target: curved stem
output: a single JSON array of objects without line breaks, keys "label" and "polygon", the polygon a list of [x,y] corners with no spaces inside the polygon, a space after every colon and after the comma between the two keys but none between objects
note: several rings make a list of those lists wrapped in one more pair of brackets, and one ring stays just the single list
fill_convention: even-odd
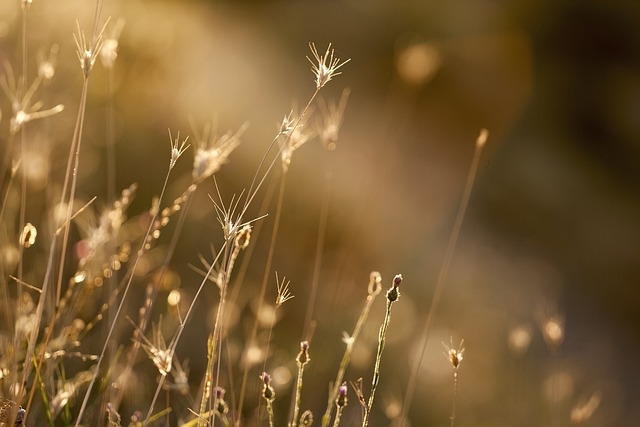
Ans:
[{"label": "curved stem", "polygon": [[[75,427],[79,427],[83,415],[87,405],[92,388],[99,374],[101,363],[104,359],[104,356],[109,346],[109,342],[114,332],[116,324],[133,281],[134,276],[133,272],[136,271],[138,264],[146,249],[147,241],[156,220],[158,213],[158,209],[154,209],[147,231],[142,241],[140,249],[138,250],[136,258],[131,269],[132,273],[130,274],[121,299],[110,326],[109,331],[105,339],[104,344],[97,362],[94,368],[95,372],[85,394],[75,425]],[[169,166],[158,202],[158,206],[160,206],[165,192],[172,168]]]},{"label": "curved stem", "polygon": [[474,156],[467,177],[465,186],[452,231],[447,247],[445,251],[445,255],[437,280],[433,296],[421,336],[421,340],[422,344],[419,358],[413,367],[404,398],[399,427],[403,427],[413,396],[419,371],[424,357],[432,323],[438,309],[444,287],[448,274],[452,259],[460,233],[477,173],[480,157],[488,135],[487,131],[483,128],[476,142]]}]

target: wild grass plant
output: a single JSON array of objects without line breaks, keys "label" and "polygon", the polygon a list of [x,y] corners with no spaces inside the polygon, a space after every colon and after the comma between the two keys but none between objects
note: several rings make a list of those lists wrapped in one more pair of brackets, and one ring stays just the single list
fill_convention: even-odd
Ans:
[{"label": "wild grass plant", "polygon": [[[233,152],[244,140],[247,122],[219,136],[215,119],[202,126],[193,118],[189,137],[170,130],[164,165],[143,165],[166,170],[162,181],[148,191],[156,194],[141,212],[129,212],[141,186],[132,182],[117,190],[116,120],[114,72],[118,66],[119,38],[128,31],[124,21],[103,16],[103,2],[97,0],[92,22],[79,21],[70,29],[77,53],[76,71],[82,78],[75,105],[59,105],[46,94],[46,85],[58,76],[59,47],[50,47],[48,56],[31,53],[43,47],[30,45],[30,11],[39,4],[24,0],[15,2],[21,17],[16,23],[19,51],[4,63],[0,81],[4,96],[1,121],[3,155],[1,174],[0,242],[4,251],[0,265],[2,324],[0,332],[0,426],[40,425],[59,426],[122,425],[239,426],[382,425],[379,394],[385,383],[384,365],[392,362],[383,357],[390,331],[392,306],[400,305],[400,285],[410,299],[412,282],[398,273],[390,280],[375,270],[361,279],[362,302],[355,326],[345,325],[342,342],[320,343],[314,340],[315,312],[322,309],[317,303],[331,196],[330,175],[320,214],[307,301],[294,297],[297,287],[273,266],[286,204],[286,187],[295,152],[311,141],[320,142],[329,153],[336,149],[350,91],[347,87],[335,102],[321,97],[326,86],[339,84],[339,74],[348,72],[349,59],[339,59],[331,43],[320,49],[310,42],[308,99],[302,109],[274,113],[274,121],[282,117],[274,135],[266,135],[267,147],[242,188],[226,188],[215,176],[223,169],[233,168]],[[488,132],[481,130],[461,202],[420,337],[421,353],[413,362],[400,409],[392,418],[395,425],[409,425],[416,383],[434,319],[437,314]],[[200,276],[193,289],[181,289],[174,264],[179,240],[192,233],[188,217],[193,201],[206,185],[215,190],[208,194],[218,226],[216,236],[197,235],[211,245],[211,254],[181,254],[192,261],[189,268]],[[30,189],[30,142],[55,124],[64,108],[75,112],[74,125],[64,137],[64,166],[47,176],[47,193]],[[102,193],[94,197],[79,193],[85,135],[92,126],[104,128],[106,176]],[[349,370],[355,348],[386,282],[391,283],[379,308],[384,310],[368,376],[358,378]],[[286,336],[288,351],[272,349],[281,311],[292,303],[305,307],[298,337]],[[106,107],[103,123],[89,123],[93,71],[100,66],[107,72]],[[452,427],[457,415],[458,372],[465,348],[450,345],[441,362],[453,366],[453,400],[449,419]],[[554,358],[562,341],[563,323],[546,316],[541,327]],[[326,353],[336,353],[335,378],[312,376],[315,360],[331,359]],[[597,407],[601,395],[594,395],[574,417],[585,423]],[[267,241],[265,259],[254,257],[257,240]],[[211,325],[196,316],[206,304],[211,304]],[[552,424],[561,425],[562,408],[550,406]],[[248,269],[263,272],[256,283],[246,279]],[[303,396],[311,390],[323,399],[313,405]],[[177,196],[170,196],[173,180],[184,186]],[[202,365],[198,378],[191,375],[190,365]],[[38,57],[37,72],[28,67]],[[288,373],[296,379],[283,382]]]}]

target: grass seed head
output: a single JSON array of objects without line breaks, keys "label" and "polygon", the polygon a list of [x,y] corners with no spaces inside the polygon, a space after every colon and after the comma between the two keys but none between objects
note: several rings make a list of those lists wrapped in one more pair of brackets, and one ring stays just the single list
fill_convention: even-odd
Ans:
[{"label": "grass seed head", "polygon": [[190,146],[187,142],[189,138],[188,135],[181,143],[179,142],[180,136],[179,131],[174,141],[172,137],[170,129],[169,133],[171,148],[170,164],[169,168],[172,169],[175,165],[178,159]]},{"label": "grass seed head", "polygon": [[450,346],[443,343],[445,350],[445,354],[448,358],[453,368],[457,370],[460,364],[463,359],[465,348],[462,347],[465,340],[461,340],[461,341],[457,349],[453,346],[452,337],[450,340]]},{"label": "grass seed head", "polygon": [[338,70],[345,64],[351,60],[349,59],[341,62],[340,58],[334,57],[334,51],[331,47],[331,42],[327,47],[326,51],[324,55],[320,55],[314,43],[310,43],[309,45],[313,55],[314,59],[307,57],[312,66],[312,70],[316,77],[315,82],[318,90],[325,86],[331,79],[337,75],[342,74]]},{"label": "grass seed head", "polygon": [[24,228],[20,236],[19,241],[20,245],[24,247],[24,248],[28,248],[32,246],[35,242],[37,234],[37,229],[31,223],[27,223]]}]

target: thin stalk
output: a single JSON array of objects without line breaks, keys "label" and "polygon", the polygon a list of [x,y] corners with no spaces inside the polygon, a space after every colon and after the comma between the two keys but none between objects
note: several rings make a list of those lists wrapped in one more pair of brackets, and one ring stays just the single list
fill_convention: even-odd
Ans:
[{"label": "thin stalk", "polygon": [[153,411],[155,404],[158,398],[163,386],[166,379],[166,374],[162,374],[159,383],[157,387],[148,412],[144,422],[143,421],[143,426],[145,426],[150,422],[151,422]]},{"label": "thin stalk", "polygon": [[[293,129],[288,135],[277,154],[273,159],[260,180],[256,186],[255,182],[267,155],[277,140],[280,134],[274,138],[262,159],[256,171],[249,190],[247,194],[247,198],[241,212],[241,217],[244,215],[250,204],[275,164],[294,131],[300,124],[321,89],[317,87],[293,127]],[[258,302],[258,307],[263,306],[266,291],[266,287],[269,273],[275,248],[275,236],[277,236],[280,219],[282,200],[284,192],[285,180],[286,173],[283,169],[278,200],[278,206],[276,213],[268,257],[263,276]],[[237,427],[239,424],[243,408],[247,382],[250,369],[245,369],[241,386],[238,410],[238,418],[236,422]],[[256,318],[253,325],[252,332],[248,349],[254,346],[256,340],[258,325],[258,319]]]},{"label": "thin stalk", "polygon": [[[31,366],[28,362],[34,354],[43,314],[45,302],[48,296],[51,277],[53,273],[53,267],[58,237],[57,231],[52,237],[42,288],[36,310],[35,325],[30,336],[24,364],[21,385],[24,386],[30,373]],[[61,197],[61,204],[65,203],[69,181],[69,177],[72,164],[73,154],[79,144],[79,136],[81,132],[81,123],[83,120],[86,103],[88,88],[88,79],[85,77],[80,98],[80,104],[68,159],[63,188],[63,193]],[[47,328],[47,335],[41,348],[46,349],[54,328],[54,320]],[[32,387],[26,407],[25,424],[33,397],[34,391]],[[44,358],[44,349],[37,365],[36,378]],[[19,400],[22,400],[25,390],[21,386]],[[71,213],[68,213],[68,217],[71,217]],[[68,229],[67,225],[64,230]]]},{"label": "thin stalk", "polygon": [[454,375],[454,385],[453,398],[452,409],[450,419],[450,427],[454,427],[455,414],[457,398],[458,382],[458,372],[456,368],[453,373]]},{"label": "thin stalk", "polygon": [[[99,374],[100,366],[103,360],[108,347],[109,347],[109,342],[114,332],[116,324],[133,281],[134,276],[133,272],[135,272],[139,262],[145,251],[148,238],[158,215],[158,209],[154,209],[147,231],[142,241],[140,249],[138,250],[136,258],[131,269],[132,273],[130,274],[121,299],[110,327],[98,360],[94,368],[94,374],[85,394],[76,422],[75,427],[79,426],[83,415],[87,405],[92,388]],[[163,198],[172,169],[172,165],[170,165],[167,172],[158,202],[158,206],[160,206]]]},{"label": "thin stalk", "polygon": [[[144,312],[140,317],[138,327],[134,329],[132,346],[127,355],[127,362],[125,368],[120,376],[126,378],[133,368],[133,365],[140,348],[139,334],[143,334],[147,326],[151,311],[152,306],[156,299],[157,291],[153,283],[149,283],[146,293],[148,296],[145,301],[145,305],[143,306]],[[162,282],[169,263],[172,258],[176,248],[178,239],[186,218],[192,195],[196,190],[195,184],[187,189],[183,195],[176,200],[184,199],[184,208],[180,210],[180,214],[162,267],[162,273],[157,282]],[[118,408],[122,399],[124,389],[120,386],[111,402],[114,408]]]},{"label": "thin stalk", "polygon": [[[1,296],[3,303],[3,315],[5,318],[6,325],[14,325],[13,316],[13,312],[10,308],[8,288],[6,285],[4,269],[4,263],[0,263],[0,275],[3,279],[2,286],[0,286],[1,290]],[[12,168],[7,187],[0,209],[0,224],[3,224],[4,215],[9,194],[12,186],[20,163],[18,161]],[[8,328],[11,334],[13,335],[14,328]]]},{"label": "thin stalk", "polygon": [[299,414],[301,402],[301,394],[303,386],[303,379],[304,369],[306,364],[298,363],[298,369],[296,386],[295,401],[294,410],[293,414],[292,421],[289,423],[290,427],[296,427],[297,425]]},{"label": "thin stalk", "polygon": [[[225,254],[223,259],[229,259],[229,263],[225,262],[227,266],[224,270],[224,279],[222,284],[221,282],[220,301],[217,311],[214,326],[212,342],[209,347],[208,356],[208,360],[206,376],[207,382],[212,382],[213,378],[213,368],[217,353],[220,346],[219,343],[221,331],[224,321],[224,310],[227,298],[226,297],[230,274],[235,260],[239,252],[239,247],[232,243],[233,251],[229,258],[229,244],[225,248]],[[211,387],[205,387],[205,391],[202,396],[201,400],[199,413],[201,414],[206,411],[207,402],[209,401]],[[205,420],[201,419],[198,423],[198,427],[205,427]],[[215,384],[218,385],[218,377],[216,376]],[[212,422],[215,423],[215,417]]]},{"label": "thin stalk", "polygon": [[266,403],[267,409],[268,419],[269,423],[269,427],[274,427],[274,415],[273,406],[271,401],[267,400],[267,405]]},{"label": "thin stalk", "polygon": [[[28,69],[27,54],[27,25],[28,21],[27,17],[28,3],[22,1],[22,32],[21,36],[22,64],[22,86],[26,87]],[[19,232],[21,233],[26,223],[26,208],[27,186],[27,177],[26,170],[23,169],[21,175],[20,208],[19,206]],[[26,160],[26,126],[23,126],[20,135],[20,163]],[[24,249],[23,245],[18,245],[19,257],[17,269],[17,276],[19,280],[23,280],[24,254]],[[25,360],[23,369],[31,366],[29,362],[31,356],[28,352]],[[21,299],[22,289],[20,286],[17,293],[18,302]],[[23,375],[23,382],[20,384],[25,384],[26,376]],[[20,398],[23,392],[21,386]],[[29,346],[33,351],[33,346]],[[39,296],[42,300],[43,295]],[[18,82],[18,87],[21,85]],[[39,325],[39,322],[35,325]]]},{"label": "thin stalk", "polygon": [[310,332],[318,286],[319,282],[322,263],[322,259],[326,236],[329,209],[331,197],[332,177],[332,173],[328,170],[325,176],[325,190],[321,208],[318,229],[318,233],[314,263],[314,267],[310,293],[305,314],[303,339],[310,340]]},{"label": "thin stalk", "polygon": [[385,318],[379,332],[378,345],[370,394],[369,397],[368,402],[365,408],[365,412],[362,425],[364,427],[368,426],[370,414],[372,409],[375,396],[380,376],[380,363],[383,351],[385,346],[387,329],[390,322],[390,315],[393,302],[395,301],[388,298],[386,306]]},{"label": "thin stalk", "polygon": [[[262,307],[266,292],[266,287],[272,264],[279,228],[282,210],[285,186],[286,184],[286,172],[283,172],[281,177],[274,223],[272,231],[270,245],[263,275],[263,279],[258,300],[258,307]],[[238,410],[239,417],[236,423],[239,422],[242,412],[248,376],[251,369],[248,365],[244,371],[240,392]],[[258,326],[257,317],[254,321],[248,348],[253,348],[257,336]]]},{"label": "thin stalk", "polygon": [[329,423],[334,404],[339,392],[339,388],[342,383],[346,369],[350,361],[353,348],[359,336],[363,326],[367,318],[374,300],[381,291],[381,275],[377,272],[372,272],[370,276],[369,289],[369,293],[367,297],[366,302],[361,312],[353,332],[351,336],[345,339],[346,343],[346,348],[340,363],[336,377],[329,395],[327,406],[321,422],[322,427],[327,427]]},{"label": "thin stalk", "polygon": [[409,407],[412,401],[417,379],[425,353],[432,324],[439,306],[444,286],[448,277],[448,273],[463,223],[475,180],[482,151],[488,137],[488,132],[483,128],[476,142],[473,159],[467,177],[465,186],[452,231],[445,253],[444,259],[437,279],[432,300],[428,311],[426,321],[421,336],[422,347],[421,347],[420,356],[414,364],[409,380],[404,398],[399,427],[403,427],[408,413]]},{"label": "thin stalk", "polygon": [[115,133],[114,106],[114,73],[112,67],[108,67],[107,70],[108,77],[107,82],[107,88],[106,139],[107,148],[106,165],[106,178],[107,200],[110,204],[115,201],[116,175]]},{"label": "thin stalk", "polygon": [[289,427],[296,427],[298,422],[301,400],[301,396],[303,385],[303,377],[306,364],[310,361],[309,352],[309,341],[302,341],[300,344],[300,351],[297,356],[296,360],[298,367],[297,380],[294,406],[292,419],[289,423]]},{"label": "thin stalk", "polygon": [[198,421],[198,426],[206,424],[206,419],[202,416],[205,412],[206,408],[205,402],[207,401],[213,387],[213,381],[212,374],[215,355],[215,345],[214,332],[211,332],[208,339],[207,346],[207,365],[204,378],[203,391],[200,407]]},{"label": "thin stalk", "polygon": [[342,412],[344,408],[344,407],[339,406],[337,407],[336,416],[334,420],[333,427],[338,427],[340,422]]},{"label": "thin stalk", "polygon": [[267,151],[263,157],[255,173],[249,190],[247,194],[247,198],[245,202],[240,216],[243,217],[254,198],[268,175],[273,168],[277,160],[280,159],[280,154],[288,142],[296,128],[299,126],[319,92],[320,88],[317,88],[307,103],[305,107],[293,126],[293,130],[289,133],[282,146],[265,171],[257,185],[255,184],[258,175],[268,154],[281,134],[278,134],[272,141]]}]

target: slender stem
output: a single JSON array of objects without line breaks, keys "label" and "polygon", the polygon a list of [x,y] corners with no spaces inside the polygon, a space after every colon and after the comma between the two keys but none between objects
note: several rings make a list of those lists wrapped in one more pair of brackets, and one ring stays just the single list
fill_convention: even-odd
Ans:
[{"label": "slender stem", "polygon": [[370,311],[370,309],[376,297],[381,292],[381,287],[379,284],[379,275],[374,272],[371,276],[371,280],[369,286],[369,294],[367,297],[365,305],[362,310],[352,334],[348,339],[346,344],[346,348],[339,366],[338,371],[329,396],[326,410],[321,423],[322,427],[327,427],[330,421],[331,414],[335,400],[339,392],[339,388],[342,383],[345,371],[350,361],[352,351]]},{"label": "slender stem", "polygon": [[[156,300],[157,290],[154,283],[149,283],[146,292],[148,296],[143,307],[144,313],[140,315],[138,326],[133,333],[133,342],[127,357],[126,367],[120,377],[126,378],[132,370],[134,362],[140,348],[139,334],[143,334],[147,326],[153,304]],[[156,281],[161,284],[167,271],[167,267],[174,254],[178,239],[186,218],[187,212],[190,205],[191,196],[196,190],[195,184],[185,191],[177,200],[184,200],[184,208],[182,208],[170,243],[163,264],[162,272],[160,278]],[[122,399],[124,388],[118,387],[115,395],[111,401],[112,407],[118,408]]]},{"label": "slender stem", "polygon": [[294,410],[293,414],[292,421],[289,423],[290,427],[296,427],[298,420],[301,401],[301,394],[303,386],[303,380],[304,368],[307,363],[298,363],[298,369],[296,389]]},{"label": "slender stem", "polygon": [[409,407],[412,401],[418,376],[424,356],[429,337],[431,326],[436,314],[441,298],[445,283],[447,279],[450,266],[460,233],[477,173],[480,157],[488,135],[487,131],[483,129],[476,143],[473,159],[468,173],[465,186],[452,231],[445,253],[444,259],[438,276],[434,292],[423,329],[421,336],[422,347],[421,347],[420,356],[414,364],[405,394],[400,420],[399,427],[403,427],[408,413]]},{"label": "slender stem", "polygon": [[[100,355],[94,368],[94,374],[85,394],[76,422],[75,427],[79,427],[80,423],[88,402],[92,388],[100,372],[100,366],[104,358],[104,356],[109,346],[109,342],[114,332],[116,324],[133,281],[134,276],[133,272],[135,272],[140,261],[145,252],[147,243],[147,239],[150,234],[156,220],[158,213],[158,209],[154,209],[153,214],[137,255],[133,265],[131,268],[132,273],[130,274],[118,307],[115,313],[102,349]],[[158,206],[160,206],[165,192],[172,168],[169,166],[158,202]]]},{"label": "slender stem", "polygon": [[274,427],[274,413],[271,401],[267,400],[267,410],[269,423],[269,427]]},{"label": "slender stem", "polygon": [[364,427],[368,426],[369,419],[373,404],[378,384],[379,383],[380,371],[379,371],[382,354],[385,346],[387,329],[390,321],[390,314],[393,301],[387,300],[386,312],[384,320],[379,332],[378,346],[374,368],[371,390],[368,402],[365,408],[365,413],[362,426]]},{"label": "slender stem", "polygon": [[155,393],[151,403],[146,417],[144,423],[143,421],[143,426],[146,426],[150,421],[151,417],[153,413],[154,407],[166,379],[166,374],[162,374],[161,377]]},{"label": "slender stem", "polygon": [[343,407],[338,407],[336,412],[336,416],[334,420],[333,427],[338,427],[340,422],[341,416],[343,409]]},{"label": "slender stem", "polygon": [[[33,328],[30,336],[23,369],[23,374],[21,384],[19,401],[23,398],[25,390],[23,388],[30,373],[31,365],[29,362],[34,354],[41,322],[47,297],[48,297],[51,277],[53,273],[53,267],[58,234],[54,233],[52,237],[47,263],[40,295],[36,311],[36,315],[34,324],[39,326]],[[85,109],[88,90],[88,79],[85,78],[80,99],[80,104],[69,154],[63,189],[63,193],[61,197],[61,204],[65,203],[66,199],[66,193],[68,189],[69,179],[72,164],[73,154],[79,142],[79,138],[82,119]],[[48,326],[47,330],[47,335],[42,346],[43,352],[38,362],[37,366],[36,377],[37,377],[44,358],[44,352],[55,327],[55,319]],[[34,393],[33,387],[26,406],[25,425]],[[68,211],[68,218],[72,215]]]},{"label": "slender stem", "polygon": [[108,77],[107,82],[107,115],[106,119],[107,123],[106,128],[106,142],[107,146],[106,171],[106,179],[107,199],[109,203],[115,202],[116,174],[115,134],[114,105],[114,73],[112,67],[108,67],[107,70]]},{"label": "slender stem", "polygon": [[450,419],[451,423],[450,422],[450,427],[454,427],[455,413],[457,399],[458,379],[458,374],[457,369],[454,369],[454,388],[453,397],[452,410]]},{"label": "slender stem", "polygon": [[[227,298],[226,298],[229,280],[229,278],[240,248],[232,242],[233,250],[231,256],[228,255],[230,245],[225,246],[225,254],[223,259],[228,259],[228,262],[225,262],[224,277],[223,283],[221,283],[220,300],[217,311],[213,334],[212,343],[209,347],[206,377],[208,381],[212,382],[213,376],[213,368],[216,357],[217,350],[221,347],[219,343],[224,321],[224,311]],[[206,409],[206,405],[209,399],[208,393],[203,393],[200,405],[200,413],[204,413]],[[205,422],[202,418],[198,423],[198,427],[204,427]],[[219,368],[217,372],[215,384],[218,385]],[[231,236],[230,239],[232,239],[236,236]],[[215,417],[212,422],[215,423]],[[221,359],[218,356],[218,361]],[[210,391],[210,387],[207,389]]]},{"label": "slender stem", "polygon": [[[248,192],[247,197],[239,217],[243,217],[250,204],[278,159],[280,159],[280,155],[294,131],[300,124],[320,90],[317,87],[296,122],[276,156],[273,159],[257,185],[255,184],[257,177],[268,154],[280,135],[276,136],[271,143],[267,151],[263,157],[257,169]],[[266,290],[267,279],[271,265],[275,243],[273,236],[277,236],[277,230],[279,226],[279,219],[281,208],[277,209],[275,223],[269,252],[259,296],[258,307],[262,307]],[[239,426],[243,408],[247,382],[250,369],[247,367],[244,371],[239,400],[238,413],[238,418],[235,426]],[[253,346],[256,339],[258,324],[258,319],[256,318],[253,325],[249,348]],[[284,192],[284,178],[286,174],[283,169],[283,175],[281,179],[281,185],[278,206],[282,204],[281,200]]]},{"label": "slender stem", "polygon": [[[28,3],[22,3],[22,35],[21,39],[22,55],[22,85],[26,88],[27,76],[27,24],[28,22],[27,15]],[[19,230],[21,233],[24,228],[26,221],[27,174],[24,167],[21,174],[21,184],[19,216]],[[20,162],[25,162],[26,158],[26,126],[23,125],[20,135],[21,139],[20,152]],[[17,276],[19,280],[23,280],[23,269],[24,249],[23,245],[19,245],[18,249],[19,253],[19,259],[17,269]],[[30,369],[31,365],[31,352],[35,350],[30,340],[26,359],[23,366],[23,370]],[[26,383],[27,375],[23,374],[19,395],[21,400],[24,392],[23,388]],[[17,294],[18,302],[22,296],[22,287],[19,287]],[[42,313],[40,310],[37,324],[34,329],[38,329]],[[39,303],[41,300],[44,307],[44,296],[41,293]],[[32,338],[35,336],[32,330]]]},{"label": "slender stem", "polygon": [[[320,216],[319,220],[318,233],[314,263],[314,267],[310,293],[305,314],[303,339],[307,340],[311,339],[310,334],[311,323],[313,318],[313,314],[322,263],[322,258],[326,235],[331,192],[332,175],[329,170],[326,174],[326,188],[322,204]],[[340,381],[338,385],[342,383]]]},{"label": "slender stem", "polygon": [[[279,228],[282,210],[285,186],[286,186],[286,171],[281,177],[277,204],[273,228],[272,231],[270,245],[263,275],[263,279],[258,299],[258,307],[262,307],[264,301],[268,279],[272,264]],[[244,370],[239,399],[238,418],[237,422],[240,420],[242,412],[248,377],[250,370],[250,366],[247,366]],[[258,328],[258,320],[257,317],[254,321],[248,348],[252,348],[256,340]]]}]

